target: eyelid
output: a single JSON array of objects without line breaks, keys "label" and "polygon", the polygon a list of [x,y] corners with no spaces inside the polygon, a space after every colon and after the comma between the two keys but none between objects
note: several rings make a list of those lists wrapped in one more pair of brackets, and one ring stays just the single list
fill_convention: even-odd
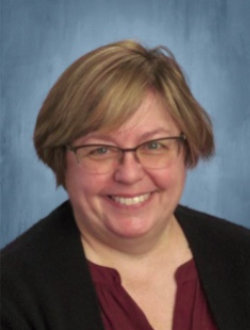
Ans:
[{"label": "eyelid", "polygon": [[89,144],[85,144],[74,146],[75,149],[78,149],[88,147],[98,147],[96,148],[101,147],[118,147],[114,145],[105,144],[91,143],[87,143]]},{"label": "eyelid", "polygon": [[[89,142],[85,143],[78,146],[98,146],[113,147],[121,149],[127,148],[123,147],[122,147],[116,144],[112,144],[112,142],[103,142],[105,143],[99,142]],[[144,142],[138,143],[136,146],[139,146],[152,141],[156,141],[166,138],[164,137],[158,137],[160,138],[155,137],[157,138],[152,138],[144,140]]]},{"label": "eyelid", "polygon": [[[103,143],[88,143],[80,145],[77,146],[73,146],[73,148],[77,150],[77,149],[85,147],[109,147],[119,149],[126,149],[119,146],[110,144]],[[174,136],[164,137],[155,138],[148,140],[145,141],[141,143],[134,147],[134,148],[138,148],[138,147],[142,146],[151,142],[157,142],[161,140],[166,140],[164,139],[170,138],[168,139],[179,137],[178,135]],[[128,149],[130,149],[129,147]]]},{"label": "eyelid", "polygon": [[161,140],[166,139],[166,137],[158,137],[160,138],[156,138],[148,140],[147,140],[144,142],[139,145],[142,145],[153,142],[157,142]]}]

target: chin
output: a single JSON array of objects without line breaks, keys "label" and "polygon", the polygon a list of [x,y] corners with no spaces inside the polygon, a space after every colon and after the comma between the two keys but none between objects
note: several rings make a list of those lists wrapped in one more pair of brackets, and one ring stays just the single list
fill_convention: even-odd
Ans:
[{"label": "chin", "polygon": [[137,218],[129,218],[125,219],[120,219],[119,224],[110,222],[107,225],[107,229],[114,235],[121,238],[125,238],[129,239],[146,237],[152,232],[156,231],[156,229],[150,220],[146,221],[145,220],[145,219],[141,220]]}]

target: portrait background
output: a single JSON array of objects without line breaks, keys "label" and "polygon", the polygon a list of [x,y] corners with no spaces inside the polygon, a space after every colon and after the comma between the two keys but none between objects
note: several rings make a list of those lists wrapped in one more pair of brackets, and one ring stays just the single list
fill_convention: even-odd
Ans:
[{"label": "portrait background", "polygon": [[1,220],[0,241],[2,247],[48,213],[67,197],[63,189],[56,189],[53,173],[37,159],[32,142],[33,130],[37,114],[47,93],[64,69],[82,54],[104,44],[128,38],[137,40],[148,46],[165,45],[171,49],[184,70],[193,93],[210,115],[213,121],[217,148],[215,157],[207,163],[202,162],[195,170],[190,171],[182,200],[182,204],[219,216],[240,224],[250,227],[250,165],[250,82],[250,0],[118,0],[1,0],[1,152],[0,156],[1,196]]}]

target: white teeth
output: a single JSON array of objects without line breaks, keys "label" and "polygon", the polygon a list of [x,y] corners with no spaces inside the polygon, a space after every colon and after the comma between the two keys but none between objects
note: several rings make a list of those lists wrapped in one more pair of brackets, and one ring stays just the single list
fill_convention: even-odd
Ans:
[{"label": "white teeth", "polygon": [[146,194],[137,196],[130,198],[121,197],[115,196],[110,197],[115,201],[121,204],[128,205],[133,205],[144,202],[144,201],[148,199],[150,195],[150,193],[148,193]]}]

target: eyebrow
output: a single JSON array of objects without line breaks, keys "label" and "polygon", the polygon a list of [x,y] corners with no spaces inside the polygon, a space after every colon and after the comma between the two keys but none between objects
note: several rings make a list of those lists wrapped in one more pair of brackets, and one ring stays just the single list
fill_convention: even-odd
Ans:
[{"label": "eyebrow", "polygon": [[152,136],[159,134],[163,134],[170,135],[171,133],[169,129],[163,128],[159,128],[152,131],[146,132],[145,133],[141,135],[140,139],[143,140],[149,139],[154,137]]},{"label": "eyebrow", "polygon": [[[152,139],[154,139],[154,136],[160,134],[165,134],[164,138],[167,135],[171,136],[173,135],[170,130],[163,127],[161,127],[154,130],[143,133],[139,138],[140,141],[146,141]],[[93,132],[95,133],[90,133],[89,135],[85,136],[85,138],[90,139],[104,140],[108,142],[115,143],[115,136],[111,136],[107,134],[103,133]],[[177,135],[179,134],[174,134]]]}]

